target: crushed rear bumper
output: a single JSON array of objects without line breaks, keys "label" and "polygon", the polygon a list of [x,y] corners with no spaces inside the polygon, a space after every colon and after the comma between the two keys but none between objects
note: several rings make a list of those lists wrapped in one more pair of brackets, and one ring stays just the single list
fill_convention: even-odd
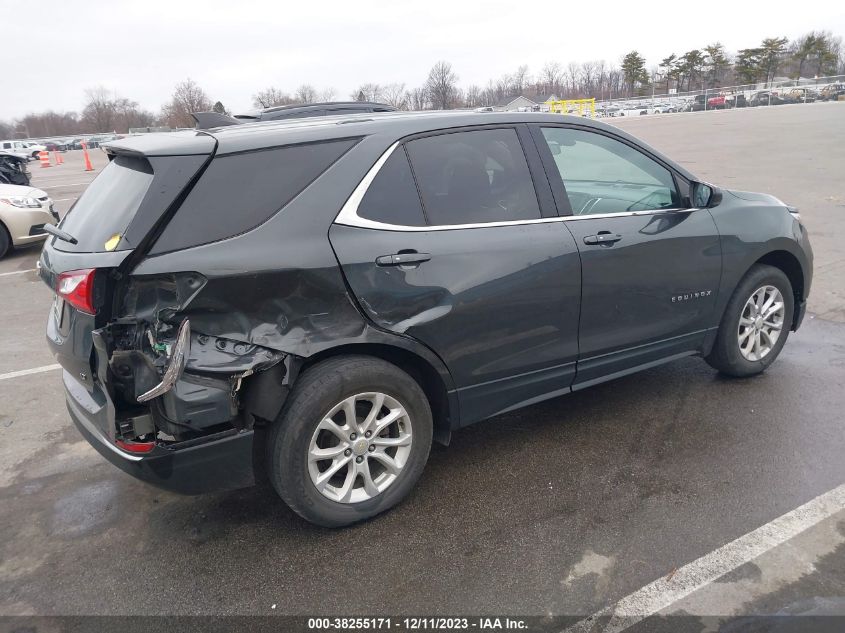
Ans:
[{"label": "crushed rear bumper", "polygon": [[93,415],[78,403],[68,391],[66,395],[67,408],[74,423],[86,440],[107,460],[128,474],[146,482],[167,490],[184,494],[199,494],[208,492],[247,487],[255,483],[253,452],[254,431],[233,432],[229,434],[204,438],[198,442],[185,442],[177,448],[156,447],[151,453],[142,455],[127,453],[119,448],[98,428]]}]

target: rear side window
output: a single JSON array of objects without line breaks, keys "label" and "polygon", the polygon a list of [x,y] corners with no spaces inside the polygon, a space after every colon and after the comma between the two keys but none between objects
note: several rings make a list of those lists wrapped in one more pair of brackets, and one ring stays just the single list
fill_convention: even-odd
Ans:
[{"label": "rear side window", "polygon": [[401,146],[395,150],[384,164],[367,190],[358,207],[358,215],[367,219],[384,223],[408,226],[424,226],[425,222],[421,204],[405,150]]},{"label": "rear side window", "polygon": [[116,234],[123,234],[137,212],[154,176],[150,163],[144,158],[119,155],[112,160],[101,173],[88,187],[61,223],[62,229],[78,239],[78,244],[74,245],[54,239],[54,247],[60,250],[70,250],[82,252],[103,252],[107,241]]},{"label": "rear side window", "polygon": [[213,160],[167,226],[152,250],[153,254],[172,251],[221,240],[249,231],[263,223],[285,206],[354,145],[359,139],[345,139],[334,141],[304,144],[217,157]]},{"label": "rear side window", "polygon": [[536,194],[525,157],[515,130],[508,128],[480,130],[438,135],[409,141],[406,146],[422,199],[428,223],[432,225],[452,225],[535,219],[541,216]]}]

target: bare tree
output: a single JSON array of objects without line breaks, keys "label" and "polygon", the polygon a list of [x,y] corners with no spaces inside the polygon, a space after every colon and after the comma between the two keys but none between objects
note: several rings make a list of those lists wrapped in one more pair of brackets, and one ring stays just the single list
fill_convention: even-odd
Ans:
[{"label": "bare tree", "polygon": [[15,126],[11,123],[3,121],[0,121],[0,137],[5,139],[14,137]]},{"label": "bare tree", "polygon": [[584,96],[594,94],[595,90],[595,84],[597,72],[597,62],[588,61],[581,64],[580,74],[581,82],[581,87],[580,94]]},{"label": "bare tree", "polygon": [[465,95],[465,100],[466,106],[473,108],[488,105],[485,101],[485,94],[478,85],[472,85],[467,88]]},{"label": "bare tree", "polygon": [[404,83],[392,83],[384,85],[381,91],[381,101],[398,109],[403,110],[407,110],[409,106],[406,88]]},{"label": "bare tree", "polygon": [[383,100],[382,91],[382,85],[375,83],[364,83],[357,88],[349,95],[353,100],[375,102]]},{"label": "bare tree", "polygon": [[416,111],[427,109],[429,98],[425,88],[426,87],[418,87],[407,92],[407,99],[410,109]]},{"label": "bare tree", "polygon": [[293,103],[294,99],[287,93],[276,87],[269,87],[254,94],[252,98],[253,107],[260,108],[266,108],[281,105],[287,105]]},{"label": "bare tree", "polygon": [[579,65],[575,62],[570,62],[567,66],[567,75],[569,82],[569,89],[572,95],[576,95],[580,92],[578,83],[580,71]]},{"label": "bare tree", "polygon": [[322,102],[328,102],[333,100],[337,91],[332,87],[328,87],[320,91],[319,100]]},{"label": "bare tree", "polygon": [[115,122],[112,131],[124,133],[128,132],[130,128],[139,128],[152,126],[156,117],[150,112],[139,108],[139,103],[126,98],[118,97],[114,99]]},{"label": "bare tree", "polygon": [[515,72],[511,76],[513,93],[517,95],[522,94],[526,89],[530,81],[529,70],[527,65],[520,65]]},{"label": "bare tree", "polygon": [[209,111],[213,106],[212,102],[207,95],[192,79],[188,78],[176,85],[170,102],[162,106],[162,120],[172,128],[187,127],[193,127],[195,123],[190,113],[196,112]]},{"label": "bare tree", "polygon": [[547,62],[542,68],[539,80],[543,87],[543,91],[547,94],[555,92],[560,92],[560,86],[563,76],[562,69],[559,63],[553,61],[551,62]]},{"label": "bare tree", "polygon": [[434,109],[447,109],[454,105],[457,89],[457,76],[452,70],[451,64],[445,61],[438,61],[432,68],[426,81],[425,88]]},{"label": "bare tree", "polygon": [[114,128],[115,110],[114,99],[110,91],[101,85],[97,87],[85,89],[86,103],[82,112],[82,123],[85,128],[92,132],[105,132],[110,131]]},{"label": "bare tree", "polygon": [[297,89],[294,95],[295,100],[300,103],[313,103],[317,101],[318,92],[311,84],[302,84]]}]

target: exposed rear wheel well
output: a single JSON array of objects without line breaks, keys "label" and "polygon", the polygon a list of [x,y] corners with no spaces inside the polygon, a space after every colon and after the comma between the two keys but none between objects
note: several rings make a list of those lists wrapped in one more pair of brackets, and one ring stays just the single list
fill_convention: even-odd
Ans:
[{"label": "exposed rear wheel well", "polygon": [[795,310],[793,317],[793,323],[795,323],[798,316],[799,308],[804,296],[804,277],[802,268],[800,263],[796,257],[787,251],[780,250],[768,253],[756,261],[755,264],[760,264],[769,265],[779,269],[787,276],[793,289]]},{"label": "exposed rear wheel well", "polygon": [[367,355],[379,358],[395,365],[410,375],[420,386],[428,399],[432,411],[434,426],[434,440],[448,445],[451,427],[451,417],[448,393],[444,383],[436,369],[421,357],[409,351],[388,345],[372,344],[350,344],[329,349],[307,358],[303,364],[301,370],[328,358],[348,354]]}]

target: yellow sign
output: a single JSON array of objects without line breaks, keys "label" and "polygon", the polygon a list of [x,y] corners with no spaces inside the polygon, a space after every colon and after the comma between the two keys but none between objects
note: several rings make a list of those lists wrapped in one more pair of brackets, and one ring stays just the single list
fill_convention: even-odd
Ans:
[{"label": "yellow sign", "polygon": [[563,114],[574,114],[576,107],[578,116],[585,116],[585,109],[588,109],[591,117],[595,117],[595,97],[588,99],[576,99],[549,101],[550,112],[554,113],[557,112]]}]

